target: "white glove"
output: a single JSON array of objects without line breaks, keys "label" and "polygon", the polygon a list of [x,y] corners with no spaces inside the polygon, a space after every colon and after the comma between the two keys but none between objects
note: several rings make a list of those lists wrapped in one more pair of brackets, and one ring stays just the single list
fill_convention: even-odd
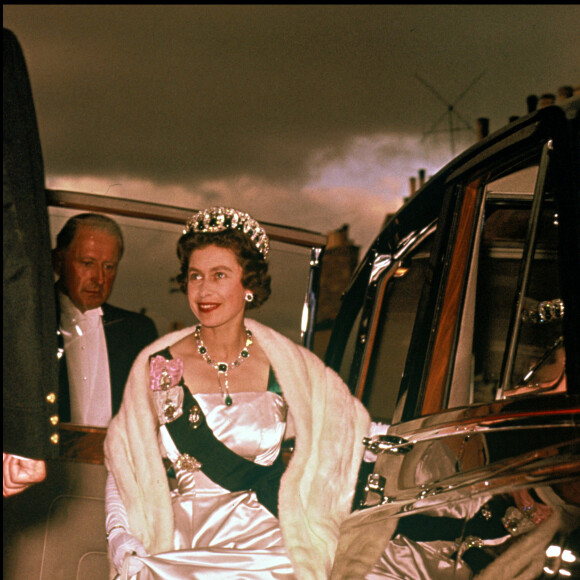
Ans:
[{"label": "white glove", "polygon": [[117,528],[108,535],[109,548],[114,565],[119,574],[122,570],[125,558],[129,557],[130,559],[126,568],[127,577],[131,577],[137,574],[145,565],[142,561],[136,558],[130,557],[135,554],[139,556],[149,556],[148,552],[139,540],[129,533],[120,528]]},{"label": "white glove", "polygon": [[[126,557],[135,554],[139,556],[148,556],[149,554],[144,546],[135,536],[130,533],[126,509],[123,503],[113,475],[109,473],[107,479],[105,500],[107,537],[109,545],[109,550],[113,563],[120,574]],[[135,575],[144,567],[144,563],[136,558],[132,558],[126,570],[128,578]]]}]

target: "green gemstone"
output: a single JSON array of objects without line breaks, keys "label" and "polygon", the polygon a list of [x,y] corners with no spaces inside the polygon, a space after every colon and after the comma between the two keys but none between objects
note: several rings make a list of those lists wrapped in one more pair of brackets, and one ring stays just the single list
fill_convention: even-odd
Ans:
[{"label": "green gemstone", "polygon": [[243,358],[247,358],[249,356],[249,352],[247,350],[243,350],[241,353],[241,355]]},{"label": "green gemstone", "polygon": [[225,402],[226,406],[231,406],[233,403],[233,401],[230,395],[227,395],[225,399]]},{"label": "green gemstone", "polygon": [[218,363],[218,367],[217,368],[218,372],[226,372],[228,369],[228,365],[225,363]]},{"label": "green gemstone", "polygon": [[201,347],[200,346],[199,351],[201,354],[206,354],[207,350],[205,347]]}]

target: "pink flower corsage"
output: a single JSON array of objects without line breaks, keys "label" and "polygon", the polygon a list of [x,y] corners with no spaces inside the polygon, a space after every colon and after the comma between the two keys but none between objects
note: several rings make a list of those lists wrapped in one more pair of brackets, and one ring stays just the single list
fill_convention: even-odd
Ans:
[{"label": "pink flower corsage", "polygon": [[179,384],[183,374],[183,361],[180,359],[173,359],[167,360],[162,355],[158,355],[150,361],[150,387],[153,392],[153,398],[158,417],[161,425],[175,420],[183,414],[183,402],[184,396],[183,389]]},{"label": "pink flower corsage", "polygon": [[150,361],[150,388],[154,391],[164,390],[177,386],[183,375],[183,362],[180,358],[167,360],[162,355],[158,355]]}]

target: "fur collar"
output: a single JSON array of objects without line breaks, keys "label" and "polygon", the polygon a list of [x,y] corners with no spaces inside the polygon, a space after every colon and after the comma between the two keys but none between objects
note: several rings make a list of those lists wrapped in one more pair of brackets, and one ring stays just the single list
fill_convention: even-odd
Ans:
[{"label": "fur collar", "polygon": [[[246,320],[246,324],[262,347],[272,365],[289,407],[289,427],[296,436],[295,453],[282,479],[279,496],[279,514],[284,540],[298,578],[324,579],[329,576],[337,544],[340,524],[350,511],[358,471],[363,452],[362,437],[368,433],[369,418],[365,409],[351,394],[339,376],[312,353],[275,331],[253,320]],[[171,550],[173,543],[173,512],[157,437],[158,427],[149,392],[148,355],[173,344],[194,330],[190,327],[164,336],[147,347],[136,360],[128,380],[121,409],[110,425],[105,445],[106,466],[115,477],[123,501],[127,509],[131,530],[152,553]]]}]

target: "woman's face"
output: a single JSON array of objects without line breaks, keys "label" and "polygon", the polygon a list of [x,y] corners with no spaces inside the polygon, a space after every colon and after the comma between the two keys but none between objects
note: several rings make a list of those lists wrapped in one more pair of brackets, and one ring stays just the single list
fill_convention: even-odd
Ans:
[{"label": "woman's face", "polygon": [[229,249],[211,245],[200,249],[194,250],[190,256],[188,272],[187,293],[191,309],[202,325],[209,327],[216,327],[230,323],[243,324],[245,305],[245,289],[242,284],[243,269],[237,261],[235,253]]}]

